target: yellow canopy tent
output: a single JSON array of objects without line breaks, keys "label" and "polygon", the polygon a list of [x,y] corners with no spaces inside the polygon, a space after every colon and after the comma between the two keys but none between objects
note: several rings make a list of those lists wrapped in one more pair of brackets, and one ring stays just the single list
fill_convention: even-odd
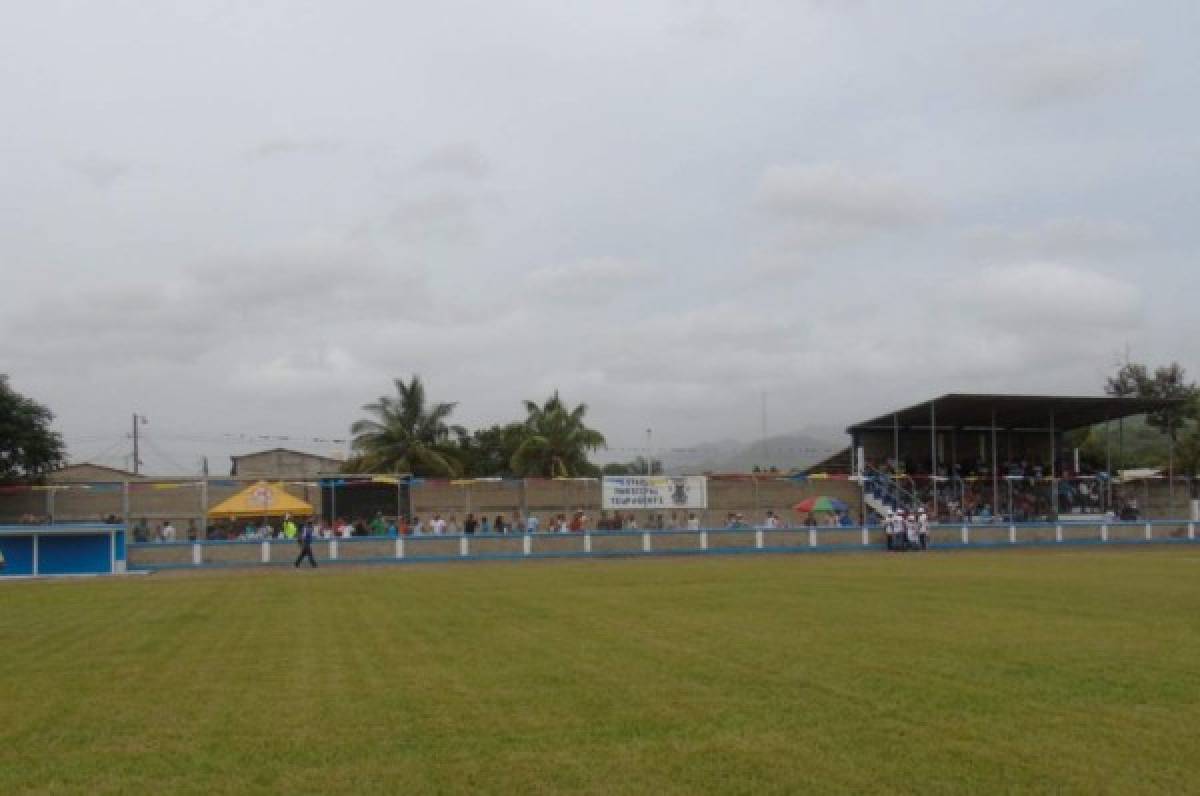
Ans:
[{"label": "yellow canopy tent", "polygon": [[279,516],[290,514],[297,516],[313,515],[314,509],[310,504],[286,492],[280,484],[270,484],[264,481],[259,481],[208,510],[209,518],[225,518]]}]

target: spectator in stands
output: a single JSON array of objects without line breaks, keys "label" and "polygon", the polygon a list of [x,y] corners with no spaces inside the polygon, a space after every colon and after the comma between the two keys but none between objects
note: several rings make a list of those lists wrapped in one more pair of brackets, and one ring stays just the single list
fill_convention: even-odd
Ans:
[{"label": "spectator in stands", "polygon": [[473,513],[468,513],[463,524],[463,533],[469,535],[474,535],[477,529],[478,523]]},{"label": "spectator in stands", "polygon": [[700,525],[699,520],[694,512],[689,513],[687,521],[687,529],[693,531],[699,530]]},{"label": "spectator in stands", "polygon": [[539,529],[539,518],[532,514],[527,517],[525,529],[527,533],[537,533]]},{"label": "spectator in stands", "polygon": [[390,519],[386,531],[389,538],[396,538],[399,534],[397,523],[395,519]]},{"label": "spectator in stands", "polygon": [[296,524],[292,519],[290,514],[285,514],[281,529],[284,537],[289,540],[295,540],[298,534],[298,530]]},{"label": "spectator in stands", "polygon": [[448,534],[455,535],[461,533],[461,528],[457,519],[457,514],[451,514],[446,526],[446,531]]},{"label": "spectator in stands", "polygon": [[493,524],[493,533],[498,534],[504,534],[508,530],[505,524],[503,516],[498,514],[495,518]]},{"label": "spectator in stands", "polygon": [[381,511],[377,511],[370,523],[369,527],[370,531],[370,535],[377,536],[382,536],[386,534],[387,530],[386,523]]},{"label": "spectator in stands", "polygon": [[766,517],[763,524],[763,528],[767,530],[774,530],[780,528],[780,523],[773,510],[768,510],[766,513]]},{"label": "spectator in stands", "polygon": [[491,533],[490,523],[486,515],[481,517],[479,529],[479,533],[485,535]]},{"label": "spectator in stands", "polygon": [[176,530],[170,520],[167,520],[160,530],[160,537],[163,542],[171,543],[176,541]]},{"label": "spectator in stands", "polygon": [[148,539],[148,531],[144,519],[140,519],[135,523],[133,531],[134,542],[146,542]]},{"label": "spectator in stands", "polygon": [[929,531],[929,520],[925,508],[921,507],[918,514],[917,529],[919,548],[924,551],[928,549]]},{"label": "spectator in stands", "polygon": [[444,535],[446,530],[446,523],[440,514],[435,513],[432,521],[430,527],[432,534],[436,536]]}]

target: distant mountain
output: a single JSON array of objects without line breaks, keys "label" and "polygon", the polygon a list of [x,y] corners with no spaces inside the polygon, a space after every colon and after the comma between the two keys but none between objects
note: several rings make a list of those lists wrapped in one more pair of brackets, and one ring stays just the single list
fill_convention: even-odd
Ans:
[{"label": "distant mountain", "polygon": [[756,465],[765,470],[773,466],[783,471],[807,467],[824,459],[847,445],[849,441],[840,441],[825,429],[807,430],[770,437],[749,443],[727,440],[705,443],[687,448],[662,452],[661,457],[667,472],[751,472]]}]

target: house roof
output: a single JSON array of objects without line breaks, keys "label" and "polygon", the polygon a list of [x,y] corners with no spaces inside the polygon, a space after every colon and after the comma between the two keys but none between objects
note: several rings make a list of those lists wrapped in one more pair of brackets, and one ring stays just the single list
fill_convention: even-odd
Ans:
[{"label": "house roof", "polygon": [[1183,399],[1155,399],[1101,396],[1055,396],[951,393],[851,425],[846,431],[890,431],[898,426],[901,430],[928,429],[935,424],[939,428],[991,429],[994,419],[996,428],[1007,430],[1048,431],[1066,431],[1182,405]]}]

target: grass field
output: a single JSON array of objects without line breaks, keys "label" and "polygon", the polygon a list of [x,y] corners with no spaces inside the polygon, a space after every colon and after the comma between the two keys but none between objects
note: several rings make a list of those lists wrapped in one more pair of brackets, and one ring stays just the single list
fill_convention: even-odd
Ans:
[{"label": "grass field", "polygon": [[1053,791],[1179,793],[1200,791],[1200,548],[705,558],[237,571],[80,581],[0,583],[0,793],[336,793],[475,792],[692,793]]}]

